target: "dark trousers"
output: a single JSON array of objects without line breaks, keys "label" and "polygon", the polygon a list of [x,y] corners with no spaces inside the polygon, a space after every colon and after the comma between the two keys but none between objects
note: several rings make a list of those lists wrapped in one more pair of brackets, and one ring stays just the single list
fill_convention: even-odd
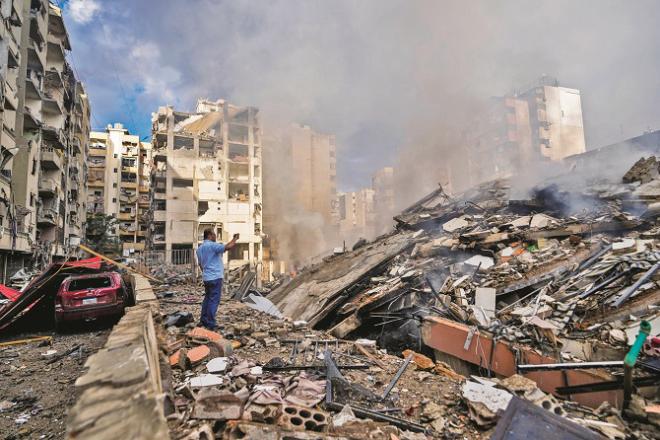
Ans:
[{"label": "dark trousers", "polygon": [[221,297],[222,285],[223,279],[219,278],[211,281],[204,281],[205,295],[202,304],[201,317],[200,321],[202,326],[211,329],[215,329],[217,326],[215,318]]}]

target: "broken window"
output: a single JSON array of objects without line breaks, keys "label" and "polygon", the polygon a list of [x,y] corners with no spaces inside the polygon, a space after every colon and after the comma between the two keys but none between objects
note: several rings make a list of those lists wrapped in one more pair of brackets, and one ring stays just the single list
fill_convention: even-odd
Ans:
[{"label": "broken window", "polygon": [[193,180],[191,179],[174,179],[172,180],[173,184],[173,187],[176,188],[188,188],[188,187],[192,188],[193,186]]},{"label": "broken window", "polygon": [[216,153],[215,141],[210,140],[200,139],[199,144],[199,157],[214,157]]},{"label": "broken window", "polygon": [[154,200],[153,207],[154,210],[158,211],[162,211],[166,210],[166,200]]},{"label": "broken window", "polygon": [[192,137],[178,136],[174,136],[174,149],[176,150],[181,149],[192,150],[194,147],[194,140]]},{"label": "broken window", "polygon": [[199,216],[203,215],[207,212],[209,208],[209,204],[208,201],[199,201],[198,204],[198,214]]},{"label": "broken window", "polygon": [[72,292],[90,289],[104,288],[112,286],[112,280],[108,277],[95,277],[93,278],[75,279],[70,281],[68,288],[68,291]]}]

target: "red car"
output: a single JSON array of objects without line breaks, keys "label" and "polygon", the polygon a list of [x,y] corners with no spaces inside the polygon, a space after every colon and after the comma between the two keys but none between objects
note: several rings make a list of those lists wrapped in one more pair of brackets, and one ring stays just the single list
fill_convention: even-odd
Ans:
[{"label": "red car", "polygon": [[58,329],[63,321],[86,320],[94,320],[101,317],[110,316],[121,316],[124,312],[124,307],[136,304],[132,291],[122,279],[118,272],[105,272],[104,273],[69,277],[62,282],[55,300],[55,322]]}]

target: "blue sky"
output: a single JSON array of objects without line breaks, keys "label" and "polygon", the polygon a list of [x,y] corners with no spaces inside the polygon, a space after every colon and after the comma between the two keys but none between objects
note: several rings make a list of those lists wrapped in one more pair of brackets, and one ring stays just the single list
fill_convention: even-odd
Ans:
[{"label": "blue sky", "polygon": [[150,116],[161,105],[169,104],[186,111],[192,108],[197,97],[223,98],[240,105],[260,106],[266,130],[294,121],[307,123],[320,131],[338,135],[338,179],[340,188],[351,189],[369,185],[370,175],[379,168],[414,154],[419,144],[437,150],[439,161],[456,146],[447,134],[464,126],[483,99],[508,92],[545,74],[558,77],[562,85],[581,89],[588,145],[594,147],[634,136],[648,128],[658,128],[660,116],[660,34],[660,2],[649,0],[623,2],[611,0],[534,2],[518,0],[501,1],[415,0],[331,0],[62,0],[73,49],[69,58],[87,88],[92,103],[94,128],[118,121],[142,136],[150,136]]}]

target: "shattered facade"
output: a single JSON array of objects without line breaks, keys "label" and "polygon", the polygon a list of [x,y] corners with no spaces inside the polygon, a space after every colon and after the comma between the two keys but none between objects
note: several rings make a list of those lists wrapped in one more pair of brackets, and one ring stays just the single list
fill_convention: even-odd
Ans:
[{"label": "shattered facade", "polygon": [[526,167],[533,167],[545,161],[559,161],[570,156],[584,153],[586,149],[580,91],[576,89],[560,87],[557,81],[543,76],[537,85],[502,97],[491,98],[464,133],[463,140],[467,154],[467,173],[453,175],[453,186],[459,189],[465,189],[492,179],[511,177]]},{"label": "shattered facade", "polygon": [[3,42],[2,79],[4,87],[2,113],[2,172],[0,193],[3,200],[0,215],[0,280],[29,264],[41,266],[53,260],[77,255],[77,246],[84,235],[86,205],[87,153],[89,134],[90,107],[86,93],[66,59],[67,53],[71,48],[60,8],[44,0],[2,1],[3,28],[1,33]]},{"label": "shattered facade", "polygon": [[203,231],[208,228],[216,230],[219,241],[228,242],[235,233],[241,234],[237,246],[225,254],[230,267],[247,264],[256,269],[262,259],[262,150],[259,111],[256,107],[240,107],[221,100],[213,101],[199,99],[194,113],[176,111],[173,107],[161,107],[153,116],[152,136],[153,152],[149,246],[152,251],[164,252],[169,263],[174,251],[196,248],[203,238]]},{"label": "shattered facade", "polygon": [[121,241],[123,256],[130,257],[145,249],[148,226],[147,220],[150,206],[151,174],[152,151],[150,143],[142,142],[139,136],[133,135],[118,122],[113,125],[108,125],[104,132],[92,132],[90,136],[88,194],[87,211],[92,214],[101,214],[113,216],[119,221],[115,233]]}]

